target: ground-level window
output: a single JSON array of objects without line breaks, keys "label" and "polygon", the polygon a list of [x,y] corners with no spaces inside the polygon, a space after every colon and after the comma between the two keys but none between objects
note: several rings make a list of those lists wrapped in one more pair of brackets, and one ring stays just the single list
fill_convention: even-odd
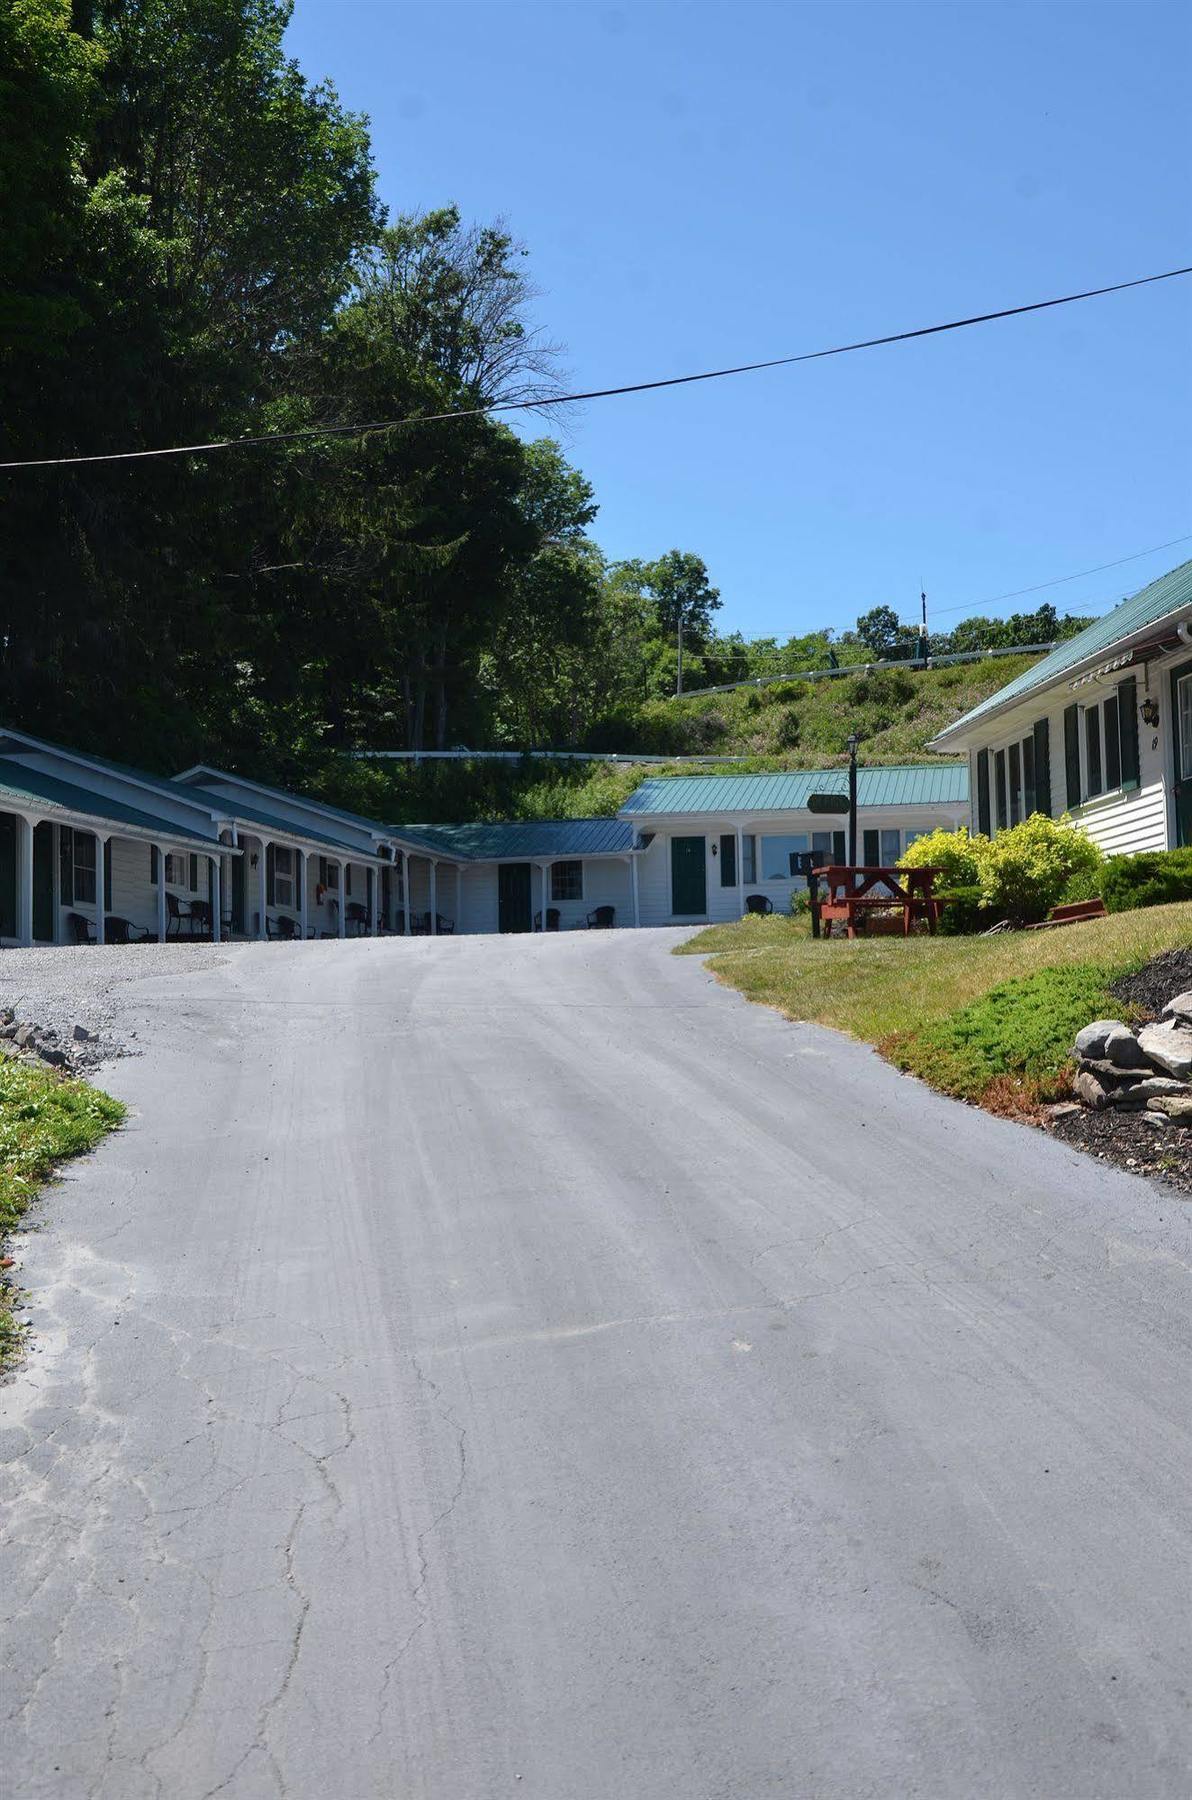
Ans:
[{"label": "ground-level window", "polygon": [[555,861],[551,869],[551,896],[554,901],[583,900],[583,862],[578,860]]},{"label": "ground-level window", "polygon": [[789,880],[796,872],[792,865],[792,857],[808,851],[810,844],[808,834],[785,834],[762,837],[762,879],[766,881],[777,880]]},{"label": "ground-level window", "polygon": [[64,827],[60,829],[59,852],[60,900],[62,905],[94,904],[96,899],[96,840],[93,834]]},{"label": "ground-level window", "polygon": [[292,909],[295,905],[297,851],[280,845],[273,848],[274,866],[274,893],[273,904]]}]

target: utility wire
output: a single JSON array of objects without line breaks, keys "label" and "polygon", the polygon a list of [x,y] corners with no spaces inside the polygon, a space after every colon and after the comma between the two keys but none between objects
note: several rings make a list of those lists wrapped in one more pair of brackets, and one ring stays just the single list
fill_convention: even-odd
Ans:
[{"label": "utility wire", "polygon": [[1180,544],[1192,541],[1192,533],[1129,555],[1113,561],[1029,587],[985,599],[981,601],[932,609],[932,616],[962,612],[972,612],[1016,598],[1033,594],[1055,586],[1078,580],[1097,573],[1112,569]]},{"label": "utility wire", "polygon": [[680,376],[528,400],[487,403],[478,407],[431,414],[419,414],[353,425],[330,425],[280,433],[260,434],[165,448],[1,462],[0,471],[131,461],[196,454],[338,436],[361,436],[409,425],[424,425],[516,411],[544,408],[669,388],[802,363],[950,332],[977,325],[1066,305],[1192,274],[1192,265],[1094,289],[814,351]]}]

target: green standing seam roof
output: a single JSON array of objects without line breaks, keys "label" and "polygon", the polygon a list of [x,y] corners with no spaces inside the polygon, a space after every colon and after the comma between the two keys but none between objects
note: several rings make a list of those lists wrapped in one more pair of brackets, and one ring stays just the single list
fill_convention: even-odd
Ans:
[{"label": "green standing seam roof", "polygon": [[416,852],[422,849],[458,861],[478,862],[539,857],[576,858],[604,854],[626,854],[633,848],[633,825],[617,817],[579,820],[392,826],[393,835]]},{"label": "green standing seam roof", "polygon": [[7,797],[22,806],[32,800],[44,802],[58,810],[113,824],[124,824],[168,842],[191,842],[211,847],[217,844],[214,827],[209,837],[106,796],[97,794],[42,771],[5,759],[0,759],[0,806]]},{"label": "green standing seam roof", "polygon": [[214,795],[208,790],[187,784],[186,791],[212,800],[225,807],[227,817],[274,831],[280,839],[300,842],[307,841],[327,847],[346,860],[368,862],[376,860],[373,853],[309,827],[284,820],[254,807],[245,807],[239,799],[232,801],[223,796]]},{"label": "green standing seam roof", "polygon": [[1030,669],[988,697],[938,734],[936,741],[944,739],[993,710],[1032,693],[1098,653],[1111,651],[1119,642],[1192,604],[1192,559],[1149,584],[1073,638],[1066,640]]},{"label": "green standing seam roof", "polygon": [[[234,786],[244,784],[264,795],[283,801],[291,801],[380,836],[388,835],[390,828],[376,820],[329,804],[319,799],[302,794],[284,790],[221,770],[210,765],[200,764],[173,778],[175,784],[186,789],[197,788],[204,792],[210,792],[206,785],[207,780],[226,782]],[[216,796],[227,803],[228,796]]]},{"label": "green standing seam roof", "polygon": [[[631,819],[664,815],[756,813],[806,810],[811,793],[848,794],[848,771],[838,768],[825,771],[802,771],[746,776],[690,776],[659,777],[645,782],[625,803],[620,816]],[[860,807],[966,805],[969,797],[968,763],[935,764],[862,767],[858,771],[858,803]]]}]

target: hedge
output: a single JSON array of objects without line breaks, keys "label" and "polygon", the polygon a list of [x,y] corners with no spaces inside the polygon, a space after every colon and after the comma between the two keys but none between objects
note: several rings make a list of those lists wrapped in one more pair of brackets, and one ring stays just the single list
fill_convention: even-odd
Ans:
[{"label": "hedge", "polygon": [[1192,848],[1186,847],[1167,851],[1114,856],[1108,859],[1103,869],[1101,891],[1109,912],[1117,912],[1192,899]]}]

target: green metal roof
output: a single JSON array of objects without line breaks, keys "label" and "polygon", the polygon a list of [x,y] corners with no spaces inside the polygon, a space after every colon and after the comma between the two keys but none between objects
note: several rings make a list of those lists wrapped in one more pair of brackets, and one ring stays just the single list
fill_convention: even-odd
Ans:
[{"label": "green metal roof", "polygon": [[[848,793],[848,771],[838,768],[825,771],[801,771],[745,776],[687,776],[661,777],[646,781],[627,801],[621,810],[622,818],[668,815],[749,813],[806,811],[810,793]],[[967,804],[969,791],[968,764],[938,762],[933,764],[859,767],[858,773],[858,803],[860,807]]]},{"label": "green metal roof", "polygon": [[107,824],[121,824],[165,842],[191,842],[207,845],[217,842],[214,829],[208,837],[162,818],[67,782],[45,772],[7,759],[0,759],[0,807],[7,799],[24,810],[30,801],[43,803],[54,812],[83,816]]},{"label": "green metal roof", "polygon": [[1062,643],[1030,669],[1000,689],[939,733],[934,741],[943,742],[987,714],[1044,687],[1088,659],[1111,650],[1118,644],[1148,626],[1192,606],[1192,559],[1148,585],[1074,637]]},{"label": "green metal roof", "polygon": [[319,844],[351,859],[373,860],[373,853],[313,828],[286,820],[254,807],[246,807],[240,799],[213,794],[209,790],[190,784],[185,784],[185,791],[200,797],[210,799],[224,809],[224,816],[233,820],[264,828],[280,839],[296,843],[308,842]]},{"label": "green metal roof", "polygon": [[[198,787],[206,792],[209,779],[239,786],[247,786],[264,797],[297,804],[311,809],[328,817],[360,828],[376,835],[387,836],[391,828],[371,818],[329,804],[319,799],[275,787],[207,765],[200,764],[183,772],[174,778],[175,783],[186,788]],[[217,796],[226,803],[228,796]]]},{"label": "green metal roof", "polygon": [[616,818],[439,825],[394,826],[394,836],[417,852],[422,850],[455,860],[473,862],[554,857],[571,858],[604,854],[624,854],[632,848],[634,832],[630,823]]}]

